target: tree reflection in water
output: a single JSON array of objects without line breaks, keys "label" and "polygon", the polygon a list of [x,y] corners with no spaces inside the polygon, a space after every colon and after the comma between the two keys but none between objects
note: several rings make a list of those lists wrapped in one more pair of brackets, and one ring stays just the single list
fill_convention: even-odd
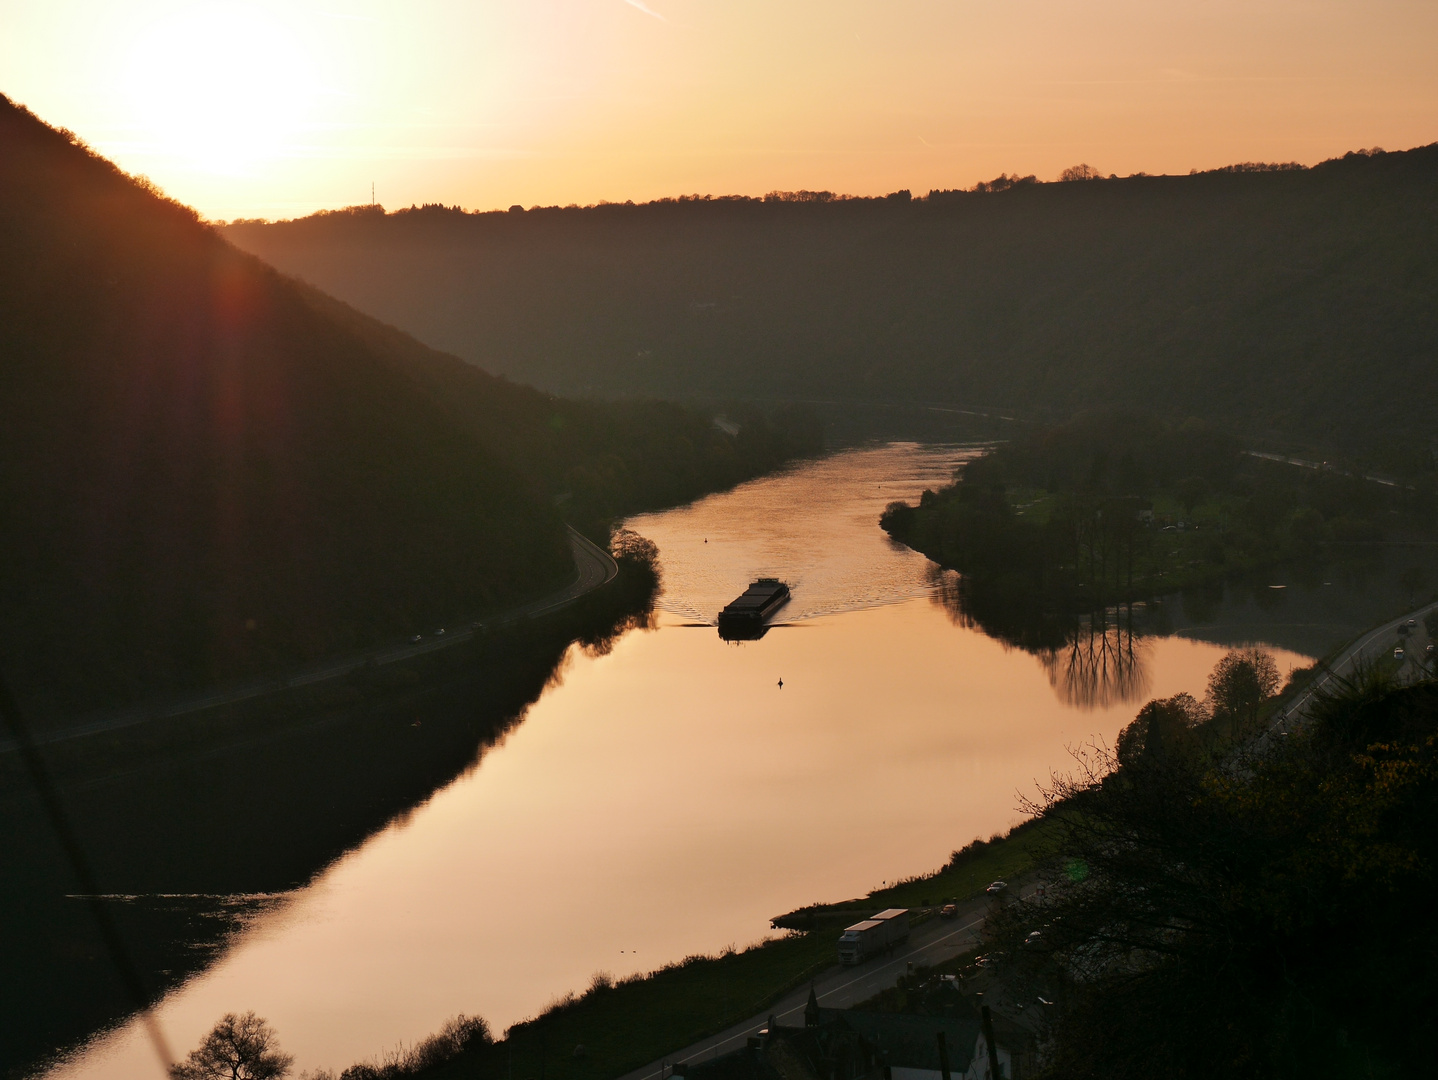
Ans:
[{"label": "tree reflection in water", "polygon": [[1124,605],[1120,608],[1094,613],[1072,633],[1070,640],[1063,648],[1039,654],[1052,686],[1065,704],[1084,709],[1102,708],[1139,701],[1147,696],[1150,684],[1150,674],[1146,663],[1149,641],[1135,633],[1133,605]]},{"label": "tree reflection in water", "polygon": [[1084,710],[1141,700],[1149,692],[1148,642],[1136,625],[1146,606],[1126,604],[1080,616],[1066,609],[1061,598],[1039,595],[1020,581],[979,581],[936,566],[930,570],[933,601],[943,608],[955,625],[979,631],[1010,646],[1037,656],[1061,701]]}]

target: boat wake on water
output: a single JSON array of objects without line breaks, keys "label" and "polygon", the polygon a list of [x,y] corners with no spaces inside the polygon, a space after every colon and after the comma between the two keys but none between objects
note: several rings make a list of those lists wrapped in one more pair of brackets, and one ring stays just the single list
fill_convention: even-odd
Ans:
[{"label": "boat wake on water", "polygon": [[930,595],[935,587],[927,558],[892,542],[878,525],[879,517],[892,500],[915,501],[925,489],[947,485],[957,467],[979,452],[973,447],[893,445],[850,450],[702,500],[682,510],[636,517],[625,524],[658,545],[663,579],[659,609],[689,624],[721,625],[721,611],[760,579],[775,579],[789,588],[787,602],[765,613],[762,621],[770,628],[841,613],[905,602]]}]

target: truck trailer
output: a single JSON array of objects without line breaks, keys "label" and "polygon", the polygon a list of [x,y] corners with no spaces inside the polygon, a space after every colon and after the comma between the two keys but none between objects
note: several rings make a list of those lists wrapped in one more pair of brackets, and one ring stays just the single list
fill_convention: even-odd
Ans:
[{"label": "truck trailer", "polygon": [[838,940],[838,958],[842,965],[856,965],[879,953],[891,945],[906,940],[909,934],[909,909],[886,909],[868,919],[846,928]]}]

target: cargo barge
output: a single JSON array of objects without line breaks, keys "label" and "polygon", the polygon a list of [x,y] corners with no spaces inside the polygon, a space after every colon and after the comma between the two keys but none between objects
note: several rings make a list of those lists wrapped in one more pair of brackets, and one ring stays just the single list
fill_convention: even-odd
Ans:
[{"label": "cargo barge", "polygon": [[790,592],[786,583],[774,578],[760,578],[748,587],[744,593],[729,604],[720,613],[718,621],[721,636],[728,638],[747,638],[758,637],[764,632],[766,619],[790,599]]}]

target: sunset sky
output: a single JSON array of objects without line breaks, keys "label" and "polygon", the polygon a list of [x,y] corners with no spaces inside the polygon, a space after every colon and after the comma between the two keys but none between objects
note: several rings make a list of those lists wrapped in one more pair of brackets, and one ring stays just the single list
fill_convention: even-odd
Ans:
[{"label": "sunset sky", "polygon": [[298,0],[244,3],[165,0],[0,0],[0,90],[211,217],[283,217],[370,200],[370,184],[387,207],[435,201],[478,208],[812,188],[859,194],[966,186],[1008,171],[1048,178],[1081,160],[1108,172],[1180,172],[1245,160],[1314,162],[1359,147],[1405,148],[1438,140],[1438,4],[1430,0],[893,0],[877,4],[849,0]]}]

